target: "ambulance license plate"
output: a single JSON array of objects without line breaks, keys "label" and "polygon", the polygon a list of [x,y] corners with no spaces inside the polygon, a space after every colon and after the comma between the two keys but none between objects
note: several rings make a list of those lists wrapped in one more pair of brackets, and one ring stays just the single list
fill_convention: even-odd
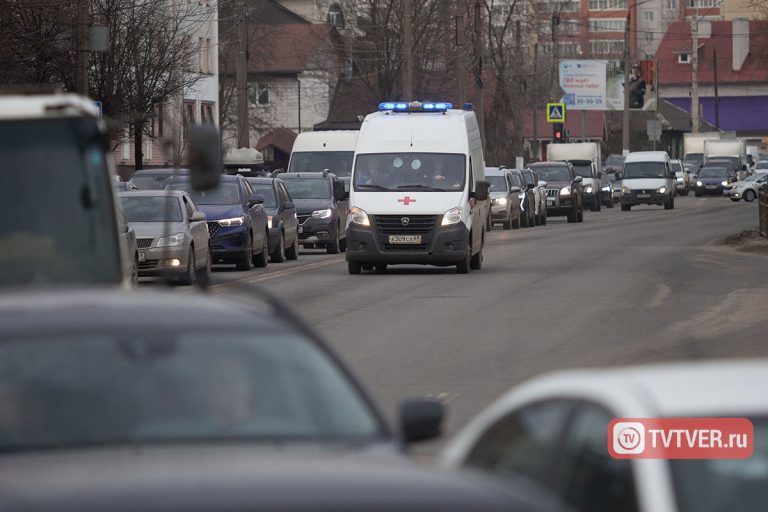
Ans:
[{"label": "ambulance license plate", "polygon": [[388,239],[390,244],[421,244],[422,240],[421,235],[390,235]]}]

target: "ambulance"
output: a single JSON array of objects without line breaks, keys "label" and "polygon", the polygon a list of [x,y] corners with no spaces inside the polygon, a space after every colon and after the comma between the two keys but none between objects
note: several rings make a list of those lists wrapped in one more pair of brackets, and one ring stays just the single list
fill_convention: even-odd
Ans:
[{"label": "ambulance", "polygon": [[450,103],[416,102],[386,102],[380,104],[378,111],[368,115],[362,123],[355,153],[349,198],[350,213],[348,220],[346,257],[350,274],[359,274],[364,270],[385,271],[388,265],[417,264],[441,266],[455,266],[459,273],[465,274],[482,267],[489,185],[485,178],[485,167],[479,125],[470,105],[455,110]]}]

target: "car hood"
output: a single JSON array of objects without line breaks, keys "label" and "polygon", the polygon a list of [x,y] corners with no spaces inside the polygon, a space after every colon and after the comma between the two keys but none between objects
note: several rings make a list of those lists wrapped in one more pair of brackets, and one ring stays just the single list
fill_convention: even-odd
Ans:
[{"label": "car hood", "polygon": [[656,189],[666,185],[667,184],[667,180],[663,178],[630,178],[628,179],[622,180],[622,186],[626,187],[632,190],[643,189]]},{"label": "car hood", "polygon": [[404,214],[421,215],[441,215],[449,210],[462,204],[464,192],[423,192],[419,191],[373,192],[355,192],[353,206],[360,207],[369,214],[387,214],[400,215]]},{"label": "car hood", "polygon": [[701,178],[701,176],[698,180],[705,184],[719,184],[723,181],[727,181],[727,178],[723,177],[713,177]]},{"label": "car hood", "polygon": [[204,205],[198,205],[198,209],[205,213],[208,221],[212,221],[229,218],[242,216],[244,215],[243,206],[238,204],[232,205]]},{"label": "car hood", "polygon": [[129,224],[134,228],[137,238],[154,238],[188,231],[188,227],[186,223],[180,222],[167,223],[159,222],[138,222]]},{"label": "car hood", "polygon": [[311,213],[312,211],[331,208],[332,206],[332,201],[329,199],[294,199],[293,201],[296,208],[297,213],[301,214],[304,213]]},{"label": "car hood", "polygon": [[513,478],[503,481],[470,473],[459,474],[446,470],[431,469],[415,464],[397,453],[391,444],[374,448],[355,448],[351,445],[326,446],[295,443],[249,444],[243,443],[227,444],[165,445],[70,450],[4,455],[0,463],[0,510],[119,511],[246,510],[302,511],[403,510],[435,511],[454,510],[539,510],[550,511],[563,510],[556,500],[538,488]]},{"label": "car hood", "polygon": [[560,189],[563,187],[572,185],[570,181],[563,181],[547,180],[547,189]]}]

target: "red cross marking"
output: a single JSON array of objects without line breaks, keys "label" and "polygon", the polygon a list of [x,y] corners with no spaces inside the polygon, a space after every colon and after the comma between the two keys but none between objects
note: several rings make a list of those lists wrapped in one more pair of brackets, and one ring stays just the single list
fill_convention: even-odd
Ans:
[{"label": "red cross marking", "polygon": [[415,202],[416,202],[416,199],[411,198],[408,196],[403,197],[405,198],[399,199],[398,198],[397,202],[403,203],[404,206],[408,206],[410,203]]}]

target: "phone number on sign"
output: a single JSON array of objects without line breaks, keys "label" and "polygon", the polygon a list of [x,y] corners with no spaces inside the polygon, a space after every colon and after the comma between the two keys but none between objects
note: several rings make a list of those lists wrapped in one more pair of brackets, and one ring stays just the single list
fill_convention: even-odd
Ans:
[{"label": "phone number on sign", "polygon": [[578,105],[603,105],[603,98],[598,97],[594,98],[588,97],[578,97],[574,102]]}]

